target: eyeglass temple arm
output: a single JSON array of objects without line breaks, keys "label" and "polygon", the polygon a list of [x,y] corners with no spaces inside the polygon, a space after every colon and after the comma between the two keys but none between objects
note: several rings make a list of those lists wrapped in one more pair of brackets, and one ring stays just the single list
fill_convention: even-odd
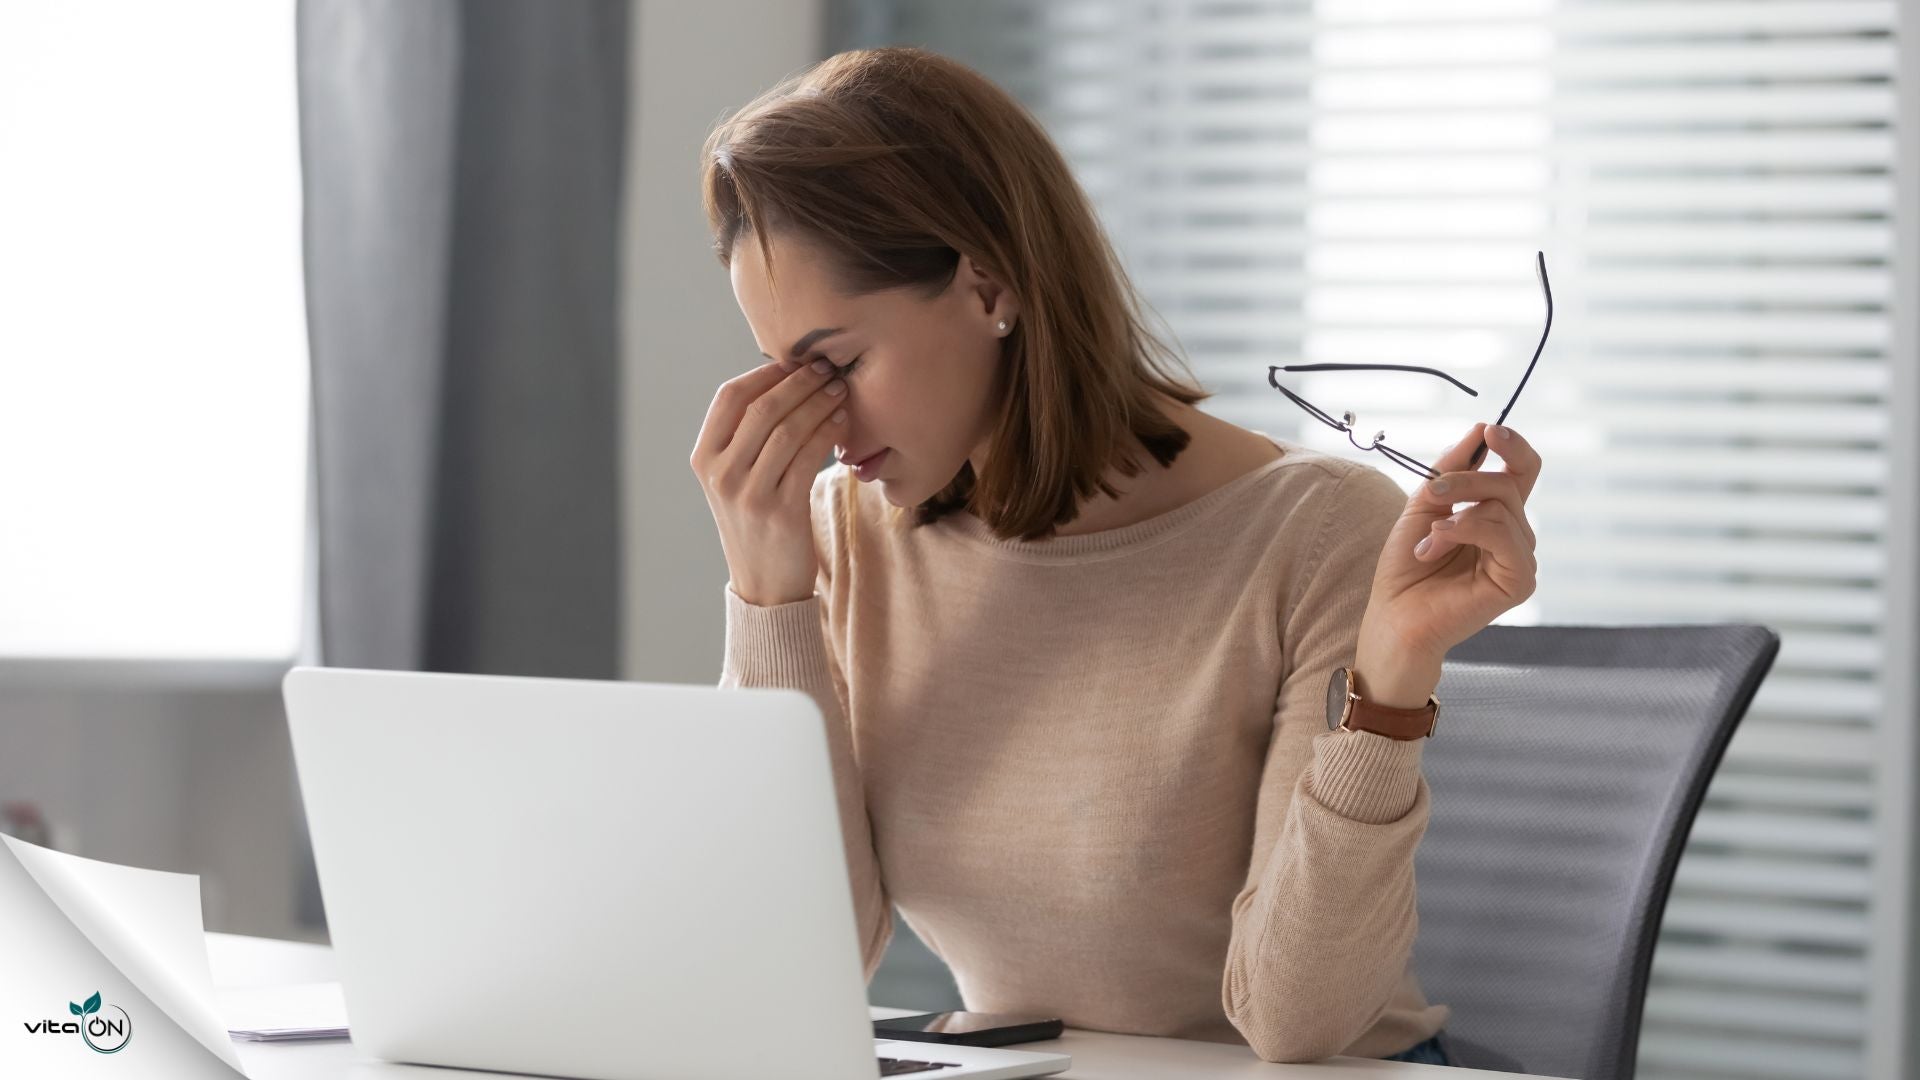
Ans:
[{"label": "eyeglass temple arm", "polygon": [[[1544,259],[1544,252],[1536,251],[1536,271],[1542,287],[1546,308],[1546,320],[1540,340],[1523,376],[1506,405],[1501,411],[1495,424],[1503,424],[1524,388],[1543,350],[1551,330],[1554,309],[1552,293]],[[1469,469],[1477,469],[1487,450],[1487,445],[1483,436],[1469,463]]]},{"label": "eyeglass temple arm", "polygon": [[1390,364],[1364,364],[1319,363],[1287,365],[1270,367],[1270,378],[1273,371],[1300,372],[1305,371],[1368,370],[1396,370],[1430,374],[1446,380],[1472,396],[1479,396],[1478,392],[1445,372],[1432,368],[1419,366]]}]

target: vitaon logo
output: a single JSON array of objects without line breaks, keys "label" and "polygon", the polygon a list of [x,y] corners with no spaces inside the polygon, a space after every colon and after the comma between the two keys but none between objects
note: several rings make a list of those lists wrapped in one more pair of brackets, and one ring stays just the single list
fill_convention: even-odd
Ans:
[{"label": "vitaon logo", "polygon": [[118,1017],[104,1015],[100,992],[96,992],[82,1003],[69,1003],[70,1012],[78,1021],[41,1020],[22,1024],[30,1035],[60,1035],[79,1034],[86,1045],[94,1051],[105,1054],[116,1053],[124,1049],[131,1039],[131,1020],[125,1010],[113,1005],[104,1006]]}]

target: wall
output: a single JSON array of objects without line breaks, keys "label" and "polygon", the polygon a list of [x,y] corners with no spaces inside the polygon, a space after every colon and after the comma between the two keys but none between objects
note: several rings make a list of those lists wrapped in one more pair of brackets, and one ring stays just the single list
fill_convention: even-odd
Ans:
[{"label": "wall", "polygon": [[628,209],[625,231],[625,441],[623,453],[627,545],[625,675],[636,680],[694,683],[717,682],[723,633],[723,589],[728,576],[712,517],[687,460],[718,385],[758,363],[758,351],[735,303],[726,273],[712,253],[699,192],[700,149],[714,122],[784,76],[819,59],[822,14],[818,0],[772,5],[726,1],[700,4],[641,3],[634,27],[636,95],[629,112]]},{"label": "wall", "polygon": [[202,875],[203,916],[209,929],[290,938],[315,936],[297,923],[294,902],[295,863],[292,845],[298,813],[277,677],[264,665],[64,664],[0,660],[0,800],[31,800],[55,828],[55,845],[93,859]]}]

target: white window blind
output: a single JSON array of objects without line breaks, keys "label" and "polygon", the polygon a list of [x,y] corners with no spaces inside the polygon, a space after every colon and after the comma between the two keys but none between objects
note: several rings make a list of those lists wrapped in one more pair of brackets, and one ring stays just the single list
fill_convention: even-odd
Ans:
[{"label": "white window blind", "polygon": [[[1895,1075],[1900,1031],[1867,1021],[1898,990],[1905,959],[1875,954],[1872,927],[1903,926],[1904,912],[1875,907],[1876,853],[1905,842],[1909,824],[1880,815],[1913,780],[1888,747],[1910,746],[1885,705],[1911,699],[1912,659],[1885,654],[1891,590],[1911,587],[1911,571],[1889,567],[1889,550],[1911,551],[1888,512],[1888,492],[1916,484],[1915,463],[1888,454],[1890,433],[1915,421],[1913,404],[1892,400],[1896,23],[1894,0],[1595,2],[1591,0],[1329,0],[1317,3],[867,1],[838,7],[836,44],[921,43],[972,64],[1026,101],[1066,151],[1147,298],[1174,331],[1223,418],[1329,450],[1347,445],[1265,385],[1268,363],[1385,362],[1438,366],[1478,389],[1477,401],[1426,375],[1283,372],[1295,392],[1428,462],[1475,420],[1495,418],[1531,356],[1544,319],[1532,253],[1544,250],[1557,304],[1552,338],[1510,422],[1540,446],[1549,464],[1531,505],[1544,568],[1537,596],[1505,621],[1566,623],[1757,621],[1781,631],[1783,650],[1709,793],[1665,917],[1640,1052],[1641,1077],[1803,1079]],[[1410,488],[1414,475],[1347,447]]]}]

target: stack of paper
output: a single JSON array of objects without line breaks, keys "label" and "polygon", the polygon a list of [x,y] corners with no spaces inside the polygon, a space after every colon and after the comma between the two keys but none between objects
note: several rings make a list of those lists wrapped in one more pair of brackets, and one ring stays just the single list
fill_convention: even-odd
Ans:
[{"label": "stack of paper", "polygon": [[218,991],[220,1009],[232,1037],[249,1041],[279,1041],[344,1037],[348,1036],[347,1015],[340,985],[337,981],[273,986],[224,989]]}]

